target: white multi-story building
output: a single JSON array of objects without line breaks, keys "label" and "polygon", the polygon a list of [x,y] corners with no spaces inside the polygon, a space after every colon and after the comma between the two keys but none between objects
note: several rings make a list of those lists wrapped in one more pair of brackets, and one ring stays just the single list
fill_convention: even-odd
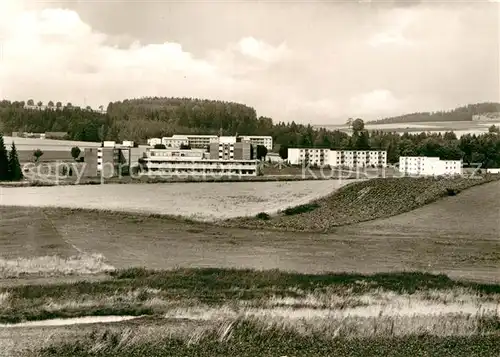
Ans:
[{"label": "white multi-story building", "polygon": [[226,176],[230,175],[243,176],[256,176],[258,172],[258,162],[255,160],[231,160],[207,159],[204,150],[159,149],[148,149],[142,160],[144,170],[151,173],[161,175],[185,175],[200,176],[204,175],[219,176]]},{"label": "white multi-story building", "polygon": [[[177,135],[177,134],[170,137],[162,137],[161,142],[157,142],[157,139],[148,139],[149,144],[151,140],[155,140],[153,145],[158,144],[164,144],[168,148],[178,148],[182,145],[188,145],[192,148],[206,148],[215,143],[227,143],[228,140],[234,140],[235,136],[202,135]],[[243,141],[247,141],[254,145],[254,146],[261,145],[265,146],[269,151],[273,149],[273,140],[271,136],[239,136]]]},{"label": "white multi-story building", "polygon": [[206,148],[210,146],[210,144],[218,142],[219,138],[217,135],[186,135],[189,144],[191,148]]},{"label": "white multi-story building", "polygon": [[151,138],[147,140],[148,145],[153,146],[162,144],[162,139],[160,138]]},{"label": "white multi-story building", "polygon": [[399,158],[399,171],[405,175],[428,176],[455,175],[462,175],[462,160],[442,160],[438,157],[429,157],[417,156],[403,157],[403,156]]},{"label": "white multi-story building", "polygon": [[218,142],[210,144],[209,150],[211,159],[228,160],[250,160],[252,157],[251,143],[245,140],[240,137],[234,136],[221,136],[218,138]]},{"label": "white multi-story building", "polygon": [[362,167],[383,167],[387,166],[387,151],[361,150],[336,150],[312,148],[288,148],[288,162],[293,165],[301,165],[301,164],[313,166],[347,167],[353,168]]},{"label": "white multi-story building", "polygon": [[183,145],[190,145],[188,136],[182,135],[174,135],[170,137],[163,137],[161,141],[161,143],[166,146],[164,147],[171,148],[179,148]]},{"label": "white multi-story building", "polygon": [[306,148],[288,148],[288,162],[293,165],[297,165],[306,164],[310,165],[323,166],[328,163],[328,154],[331,149]]},{"label": "white multi-story building", "polygon": [[273,138],[270,136],[241,136],[242,139],[248,141],[253,145],[258,146],[256,145],[261,145],[266,147],[269,152],[273,149]]},{"label": "white multi-story building", "polygon": [[134,147],[134,141],[132,141],[126,140],[128,141],[123,141],[121,145],[121,146],[126,147]]}]

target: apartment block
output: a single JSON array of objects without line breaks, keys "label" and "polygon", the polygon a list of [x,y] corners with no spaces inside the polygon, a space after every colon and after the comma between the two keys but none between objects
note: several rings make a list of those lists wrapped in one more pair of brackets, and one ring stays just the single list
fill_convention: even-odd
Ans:
[{"label": "apartment block", "polygon": [[438,157],[410,156],[412,157],[400,157],[399,162],[399,171],[405,175],[428,176],[455,175],[462,175],[462,160],[442,160]]},{"label": "apartment block", "polygon": [[242,140],[242,138],[234,136],[220,136],[218,142],[211,143],[209,148],[210,154],[210,159],[215,160],[250,160],[252,157],[252,146],[249,141]]},{"label": "apartment block", "polygon": [[160,138],[151,138],[147,140],[148,145],[155,147],[153,146],[157,145],[162,144],[162,139]]},{"label": "apartment block", "polygon": [[98,171],[98,149],[100,148],[85,148],[84,151],[84,170],[82,176],[85,177],[97,177],[99,172]]},{"label": "apartment block", "polygon": [[163,137],[160,142],[168,148],[179,148],[183,145],[189,145],[190,143],[189,139],[187,136],[183,135],[174,135],[171,137]]},{"label": "apartment block", "polygon": [[207,175],[222,176],[227,175],[250,176],[256,176],[258,171],[258,165],[256,160],[241,160],[207,159],[204,155],[204,150],[159,149],[148,149],[145,156],[142,160],[144,170],[150,173],[162,175],[166,174],[175,175]]},{"label": "apartment block", "polygon": [[108,177],[117,176],[120,171],[120,165],[125,163],[129,160],[126,160],[125,156],[129,156],[128,153],[125,155],[122,150],[114,147],[102,147],[97,149],[97,170],[101,176]]},{"label": "apartment block", "polygon": [[328,155],[328,165],[334,167],[348,167],[353,168],[376,167],[387,167],[387,151],[363,150],[331,150]]},{"label": "apartment block", "polygon": [[293,165],[325,166],[336,167],[348,167],[352,168],[365,167],[387,167],[387,151],[361,150],[334,150],[318,148],[288,148],[288,162]]},{"label": "apartment block", "polygon": [[202,148],[206,149],[207,148],[213,143],[217,143],[219,139],[220,138],[216,135],[186,135],[187,139],[188,139],[188,143],[191,148]]},{"label": "apartment block", "polygon": [[242,139],[248,141],[254,146],[260,145],[265,146],[270,152],[273,148],[273,138],[270,136],[241,136]]}]

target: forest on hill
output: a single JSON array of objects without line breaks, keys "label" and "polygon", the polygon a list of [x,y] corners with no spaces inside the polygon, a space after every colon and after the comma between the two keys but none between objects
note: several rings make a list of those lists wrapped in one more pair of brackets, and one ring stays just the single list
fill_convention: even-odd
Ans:
[{"label": "forest on hill", "polygon": [[472,121],[473,115],[497,112],[500,112],[500,103],[485,102],[483,103],[471,104],[453,109],[448,111],[424,112],[411,113],[398,116],[381,119],[367,122],[371,124],[388,124],[407,123],[430,122],[464,121]]},{"label": "forest on hill", "polygon": [[0,101],[0,131],[7,135],[14,131],[37,132],[67,132],[67,139],[71,140],[99,142],[105,140],[123,141],[132,140],[137,143],[145,143],[148,138],[168,136],[175,134],[216,134],[220,132],[224,135],[268,135],[272,137],[282,156],[286,156],[286,147],[312,147],[338,149],[375,150],[388,150],[388,162],[395,163],[402,156],[422,155],[427,156],[437,156],[443,159],[463,159],[466,163],[479,162],[488,167],[500,167],[500,129],[492,125],[488,134],[480,135],[465,135],[458,139],[454,133],[450,132],[443,135],[426,133],[401,135],[397,133],[365,130],[363,120],[357,119],[352,122],[353,135],[337,130],[330,130],[294,123],[274,122],[271,118],[258,116],[253,108],[237,103],[185,98],[142,98],[109,103],[106,114],[84,109],[64,107],[50,110],[24,109],[24,102]]}]

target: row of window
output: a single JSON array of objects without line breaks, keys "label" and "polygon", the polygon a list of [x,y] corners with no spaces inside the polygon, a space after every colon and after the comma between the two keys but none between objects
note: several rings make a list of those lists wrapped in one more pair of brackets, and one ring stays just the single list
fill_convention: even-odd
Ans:
[{"label": "row of window", "polygon": [[172,160],[170,161],[147,160],[147,164],[164,165],[192,165],[215,166],[236,166],[234,165],[243,166],[256,166],[256,162],[237,162],[239,161],[231,162],[222,162],[201,160],[199,161],[187,161],[181,162]]},{"label": "row of window", "polygon": [[240,169],[242,170],[232,169],[228,169],[224,170],[220,169],[170,169],[152,168],[148,168],[147,171],[158,172],[176,174],[226,174],[249,175],[256,175],[256,170],[248,170]]}]

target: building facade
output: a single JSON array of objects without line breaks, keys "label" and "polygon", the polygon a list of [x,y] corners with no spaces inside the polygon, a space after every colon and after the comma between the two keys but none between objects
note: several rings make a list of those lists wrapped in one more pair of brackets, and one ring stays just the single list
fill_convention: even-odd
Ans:
[{"label": "building facade", "polygon": [[152,146],[153,148],[155,145],[159,145],[162,144],[162,139],[160,138],[151,138],[147,140],[148,145]]},{"label": "building facade", "polygon": [[241,136],[242,139],[248,141],[254,146],[261,145],[266,147],[268,151],[274,150],[273,149],[273,138],[270,136]]},{"label": "building facade", "polygon": [[399,171],[405,175],[426,176],[458,175],[462,175],[462,168],[463,164],[462,160],[442,160],[438,157],[427,157],[419,156],[403,157],[403,156],[399,158]]},{"label": "building facade", "polygon": [[[188,145],[192,148],[208,148],[211,144],[218,143],[226,143],[229,138],[234,138],[235,136],[202,135],[201,135],[173,135],[170,137],[165,137],[161,138],[161,142],[158,142],[159,138],[149,139],[148,144],[152,146],[156,144],[163,144],[168,148],[179,148],[183,145]],[[258,145],[263,145],[270,151],[273,149],[273,140],[271,136],[238,136],[242,141],[246,141],[250,143],[255,147]]]},{"label": "building facade", "polygon": [[362,167],[387,167],[387,151],[363,150],[334,150],[318,148],[288,148],[288,162],[293,165],[325,166],[336,167],[363,168]]},{"label": "building facade", "polygon": [[252,160],[252,145],[247,141],[241,139],[243,138],[237,137],[222,136],[218,138],[218,142],[211,143],[209,149],[210,155],[210,159],[215,160]]},{"label": "building facade", "polygon": [[143,170],[149,173],[161,175],[178,175],[201,176],[205,175],[222,176],[236,175],[237,176],[256,176],[258,173],[258,164],[256,160],[240,160],[208,159],[204,157],[204,150],[157,149],[148,149],[145,156],[141,159]]},{"label": "building facade", "polygon": [[164,147],[171,148],[179,148],[183,145],[190,145],[189,139],[187,136],[183,135],[174,135],[171,137],[164,137],[161,139],[161,143],[166,146]]},{"label": "building facade", "polygon": [[118,176],[122,164],[126,164],[127,161],[125,157],[129,157],[128,153],[124,153],[121,149],[113,147],[102,147],[97,149],[97,170],[100,175],[106,177]]},{"label": "building facade", "polygon": [[82,176],[85,177],[97,177],[99,173],[98,168],[98,149],[101,149],[99,148],[85,148],[84,151],[84,163],[85,163],[83,172]]}]

